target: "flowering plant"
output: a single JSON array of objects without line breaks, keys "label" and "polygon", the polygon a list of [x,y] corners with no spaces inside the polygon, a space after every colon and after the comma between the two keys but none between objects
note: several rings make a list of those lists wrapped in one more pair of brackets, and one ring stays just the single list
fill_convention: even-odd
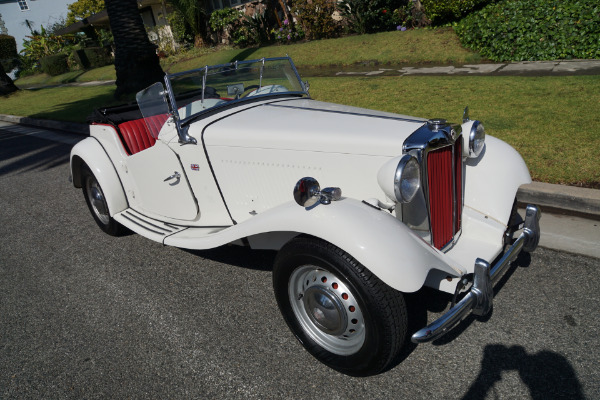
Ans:
[{"label": "flowering plant", "polygon": [[292,25],[288,19],[284,19],[282,27],[277,29],[273,29],[271,32],[277,41],[284,44],[295,41],[300,40],[304,38],[304,32],[299,28]]}]

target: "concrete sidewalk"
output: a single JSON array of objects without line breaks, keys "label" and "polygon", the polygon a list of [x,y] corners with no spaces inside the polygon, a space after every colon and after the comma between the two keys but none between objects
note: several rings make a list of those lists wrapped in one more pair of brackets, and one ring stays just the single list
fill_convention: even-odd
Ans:
[{"label": "concrete sidewalk", "polygon": [[577,75],[600,75],[600,60],[558,60],[556,61],[530,61],[503,63],[469,64],[461,66],[399,66],[395,68],[391,66],[383,66],[379,68],[372,66],[350,66],[336,69],[335,76],[359,75],[366,76],[377,76],[381,75],[388,76],[431,75],[466,75],[473,76],[478,75],[483,76],[487,75],[508,76],[554,76]]},{"label": "concrete sidewalk", "polygon": [[[520,188],[517,197],[519,205],[536,204],[542,208],[542,216],[541,225],[542,233],[541,246],[584,255],[600,258],[600,190],[561,185],[534,182]],[[73,145],[88,135],[89,130],[87,124],[66,123],[62,122],[20,117],[0,114],[0,130],[12,127],[11,133],[26,135]]]}]

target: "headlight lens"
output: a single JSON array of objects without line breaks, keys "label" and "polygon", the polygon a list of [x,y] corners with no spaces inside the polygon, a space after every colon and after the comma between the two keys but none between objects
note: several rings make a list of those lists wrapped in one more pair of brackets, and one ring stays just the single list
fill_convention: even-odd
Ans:
[{"label": "headlight lens", "polygon": [[421,182],[419,163],[415,157],[408,155],[404,155],[398,163],[394,179],[394,193],[396,198],[399,202],[406,203],[410,202],[414,197],[420,188]]},{"label": "headlight lens", "polygon": [[485,131],[483,126],[480,121],[475,121],[472,126],[470,131],[469,138],[469,158],[475,158],[479,156],[484,147],[485,141]]}]

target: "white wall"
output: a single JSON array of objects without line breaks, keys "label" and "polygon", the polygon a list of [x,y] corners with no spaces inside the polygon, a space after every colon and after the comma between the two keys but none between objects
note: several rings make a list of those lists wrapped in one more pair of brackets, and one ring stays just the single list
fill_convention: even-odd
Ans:
[{"label": "white wall", "polygon": [[25,23],[25,19],[31,21],[33,29],[40,30],[40,24],[46,28],[67,15],[68,10],[67,5],[72,3],[76,0],[26,0],[29,10],[27,11],[21,11],[17,0],[0,0],[0,14],[8,35],[15,37],[18,51],[22,50],[23,39],[27,36],[31,34]]}]

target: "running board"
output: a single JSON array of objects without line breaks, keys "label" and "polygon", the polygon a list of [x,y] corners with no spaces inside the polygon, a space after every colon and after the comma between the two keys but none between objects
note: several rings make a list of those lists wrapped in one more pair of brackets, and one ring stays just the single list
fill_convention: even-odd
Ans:
[{"label": "running board", "polygon": [[140,235],[157,242],[164,243],[164,239],[169,236],[189,228],[184,226],[179,226],[167,223],[150,218],[130,208],[112,216],[116,221]]}]

